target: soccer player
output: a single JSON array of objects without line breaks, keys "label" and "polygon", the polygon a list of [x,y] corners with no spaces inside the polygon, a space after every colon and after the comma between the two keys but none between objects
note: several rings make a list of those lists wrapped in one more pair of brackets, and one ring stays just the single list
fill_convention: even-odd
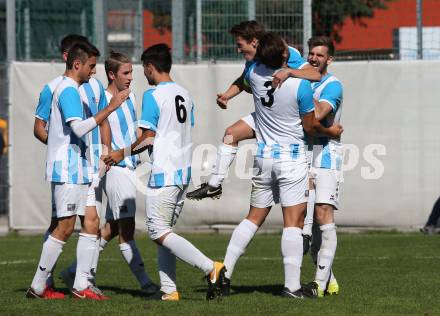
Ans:
[{"label": "soccer player", "polygon": [[336,137],[342,133],[342,127],[338,125],[323,127],[315,117],[313,99],[311,86],[309,81],[296,78],[290,78],[278,89],[272,88],[272,75],[285,64],[287,48],[282,38],[274,33],[267,33],[261,37],[257,50],[258,61],[249,68],[245,76],[252,90],[255,106],[255,130],[258,148],[254,162],[257,172],[252,181],[252,188],[250,208],[248,216],[240,223],[233,233],[227,249],[224,263],[227,270],[222,288],[223,295],[228,295],[230,290],[230,280],[235,264],[244,251],[258,229],[264,221],[274,203],[281,203],[283,212],[284,226],[281,245],[285,275],[285,284],[282,295],[293,298],[303,298],[300,282],[300,270],[303,253],[302,229],[307,198],[306,193],[308,186],[308,167],[305,153],[304,134],[303,129],[310,135]]},{"label": "soccer player", "polygon": [[[311,252],[314,261],[317,267],[314,281],[304,287],[304,292],[308,295],[315,297],[323,297],[324,293],[333,294],[338,294],[339,286],[332,270],[332,266],[335,255],[337,244],[336,227],[334,221],[334,211],[339,208],[339,185],[342,178],[342,170],[343,150],[340,138],[333,139],[312,137],[311,142],[313,146],[312,163],[312,171],[314,175],[315,196],[314,219],[320,228],[313,233]],[[343,90],[341,82],[332,74],[328,72],[328,66],[332,63],[335,50],[333,42],[329,37],[320,36],[309,39],[308,43],[309,47],[308,62],[322,74],[322,79],[318,82],[312,84],[315,103],[315,115],[326,127],[340,122],[342,110]]]},{"label": "soccer player", "polygon": [[[95,71],[96,61],[99,51],[92,45],[88,43],[77,43],[67,52],[66,70],[65,74],[53,93],[47,141],[48,146],[46,168],[46,179],[51,182],[52,197],[58,220],[55,228],[44,243],[38,266],[31,285],[26,294],[30,298],[36,298],[57,299],[64,298],[64,294],[52,290],[46,286],[48,275],[53,269],[65,243],[73,231],[77,214],[84,214],[86,206],[90,184],[94,180],[87,134],[99,124],[127,98],[129,91],[125,91],[106,107],[88,119],[84,110],[78,87],[88,81]],[[84,226],[84,216],[81,220],[82,227],[77,246],[77,257],[78,265],[72,293],[75,298],[103,299],[104,297],[96,294],[89,287],[87,278],[90,271],[93,256],[95,252],[98,229],[98,225],[91,227]]]},{"label": "soccer player", "polygon": [[[99,225],[99,211],[102,194],[102,188],[99,184],[99,158],[103,151],[101,147],[101,142],[110,144],[110,127],[105,119],[98,127],[94,128],[91,133],[87,136],[91,145],[90,150],[93,154],[93,158],[91,162],[93,167],[93,179],[92,184],[89,189],[86,207],[85,214],[78,213],[83,219],[85,227],[89,230],[95,230]],[[35,137],[45,144],[47,143],[47,131],[46,126],[49,119],[54,90],[63,79],[63,75],[57,77],[45,86],[40,94],[39,103],[36,110],[34,126],[34,133]],[[79,89],[82,102],[87,117],[93,116],[107,104],[104,93],[104,89],[100,81],[92,77],[89,81],[81,85]],[[66,62],[69,49],[77,43],[89,43],[87,38],[83,36],[75,34],[70,34],[63,38],[60,46],[62,59]],[[61,277],[65,284],[71,289],[74,281],[77,267],[75,260],[69,267],[61,272]],[[94,273],[98,261],[99,251],[96,251],[89,276],[89,281],[90,289],[99,295],[103,293],[95,286]],[[56,210],[54,205],[52,205],[52,214],[51,223],[44,237],[44,242],[57,224]],[[54,285],[51,271],[48,280],[48,287],[53,289]],[[97,240],[97,250],[99,245]]]},{"label": "soccer player", "polygon": [[[34,127],[34,136],[43,143],[47,144],[48,133],[47,130],[47,123],[50,117],[50,113],[54,90],[62,80],[67,70],[67,68],[63,74],[57,77],[47,84],[44,87],[40,94],[39,102],[36,108]],[[77,43],[88,43],[87,37],[75,34],[71,34],[66,36],[62,39],[60,44],[61,56],[65,63],[67,60],[67,54],[70,48],[74,46]],[[44,241],[46,241],[51,232],[54,230],[57,224],[57,220],[55,206],[52,204],[52,216],[50,225],[44,236]],[[94,212],[89,212],[84,224],[87,226],[96,226],[97,216],[94,216]],[[50,271],[47,284],[49,288],[54,288],[54,283],[52,273]],[[91,82],[95,80],[98,85],[101,83],[92,77],[89,81]],[[73,284],[74,276],[69,283],[71,288]],[[100,102],[105,99],[97,98]]]},{"label": "soccer player", "polygon": [[[136,177],[135,170],[139,162],[138,154],[126,157],[116,165],[111,166],[104,179],[104,190],[108,199],[106,214],[106,223],[101,232],[100,247],[101,251],[114,236],[119,235],[119,246],[122,255],[143,291],[148,295],[156,293],[160,288],[152,281],[145,271],[143,261],[134,239],[136,203]],[[137,126],[136,101],[134,94],[130,93],[129,97],[125,100],[119,108],[108,117],[111,131],[111,148],[117,150],[129,146],[137,140],[136,130]],[[105,69],[109,84],[105,93],[108,102],[117,94],[129,88],[132,80],[132,64],[129,58],[120,53],[112,52],[105,62]]]},{"label": "soccer player", "polygon": [[152,169],[149,180],[146,195],[146,204],[147,226],[150,238],[158,244],[158,266],[161,285],[161,290],[151,297],[160,300],[176,301],[180,299],[176,284],[176,257],[191,265],[201,269],[207,277],[208,286],[207,299],[213,299],[219,290],[225,270],[222,263],[212,261],[186,239],[173,232],[173,227],[176,223],[183,207],[186,191],[191,178],[191,163],[192,151],[191,130],[194,123],[194,107],[192,99],[188,91],[173,81],[169,74],[172,66],[171,52],[166,44],[158,44],[150,47],[144,51],[141,58],[144,68],[144,73],[149,83],[156,87],[146,91],[143,96],[142,112],[139,124],[142,130],[142,135],[132,145],[114,152],[104,159],[106,164],[114,165],[122,161],[124,157],[136,154],[148,148],[152,162]]},{"label": "soccer player", "polygon": [[[217,153],[217,158],[213,173],[208,182],[201,185],[201,187],[187,194],[187,198],[198,200],[209,197],[214,198],[219,198],[222,193],[222,189],[221,185],[234,159],[238,149],[238,141],[255,138],[255,113],[252,113],[226,128],[224,135],[223,142],[219,147]],[[244,70],[241,76],[235,80],[231,86],[223,93],[217,95],[217,103],[221,108],[226,109],[228,101],[240,93],[244,90],[249,90],[244,77],[249,68],[255,61],[255,57],[259,39],[265,32],[264,26],[256,21],[244,21],[232,27],[230,31],[235,40],[238,52],[242,54],[246,62]],[[288,50],[289,54],[287,64],[290,69],[289,76],[307,79],[314,81],[318,81],[321,77],[318,71],[305,62],[298,51],[290,46]]]}]

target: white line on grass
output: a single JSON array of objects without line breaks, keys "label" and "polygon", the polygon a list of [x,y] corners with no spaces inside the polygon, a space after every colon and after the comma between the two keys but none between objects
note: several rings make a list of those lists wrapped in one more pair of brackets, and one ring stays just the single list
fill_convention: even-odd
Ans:
[{"label": "white line on grass", "polygon": [[[383,256],[379,257],[367,256],[358,256],[354,257],[336,257],[335,260],[387,260],[398,259],[397,257],[393,257]],[[240,260],[268,261],[282,261],[281,255],[280,257],[247,257],[245,256],[240,258]],[[16,265],[23,264],[34,263],[38,260],[33,260],[18,260],[4,261],[0,261],[0,265]],[[439,260],[440,256],[418,256],[411,259],[424,260]],[[123,259],[109,258],[102,258],[99,262],[119,262],[119,261],[123,262]],[[157,258],[147,258],[143,261],[157,261]]]}]

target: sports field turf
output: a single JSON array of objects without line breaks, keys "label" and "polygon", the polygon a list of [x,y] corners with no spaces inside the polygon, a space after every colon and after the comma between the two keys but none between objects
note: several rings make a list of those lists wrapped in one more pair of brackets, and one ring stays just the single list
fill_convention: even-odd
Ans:
[{"label": "sports field turf", "polygon": [[[278,296],[283,284],[283,267],[280,255],[280,235],[270,235],[258,234],[236,267],[233,278],[232,295],[220,301],[205,301],[205,282],[200,271],[178,261],[178,286],[182,298],[180,302],[151,302],[143,299],[135,281],[123,259],[115,242],[110,243],[102,254],[97,276],[98,284],[112,300],[102,302],[73,300],[69,298],[63,301],[30,300],[25,298],[24,294],[32,279],[41,249],[41,236],[26,237],[11,235],[0,238],[0,315],[70,315],[74,314],[95,315],[248,315],[264,314],[269,315],[440,315],[440,236],[424,236],[416,233],[406,234],[390,232],[382,233],[340,234],[334,270],[342,291],[338,296],[331,296],[321,299],[298,301]],[[216,259],[223,259],[229,235],[184,235],[209,256]],[[155,246],[144,234],[138,234],[137,239],[149,273],[157,281]],[[55,275],[73,259],[77,240],[73,238],[67,245],[59,260]],[[302,278],[304,282],[310,281],[314,274],[310,257],[306,257],[303,262]],[[67,290],[57,278],[57,286],[62,290]]]}]

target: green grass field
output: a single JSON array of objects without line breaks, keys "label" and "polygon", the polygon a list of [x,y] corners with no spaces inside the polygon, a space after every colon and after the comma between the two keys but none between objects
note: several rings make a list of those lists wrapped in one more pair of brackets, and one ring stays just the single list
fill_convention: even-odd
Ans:
[{"label": "green grass field", "polygon": [[[24,237],[12,235],[0,238],[0,315],[70,315],[74,314],[95,315],[244,315],[256,314],[279,315],[440,315],[439,275],[440,259],[440,236],[424,236],[420,234],[391,233],[340,234],[337,255],[334,265],[334,270],[342,291],[338,296],[331,296],[320,299],[300,301],[279,297],[283,282],[283,267],[280,255],[280,235],[258,235],[237,265],[234,273],[231,296],[219,301],[205,301],[205,282],[200,271],[181,262],[177,266],[178,286],[182,299],[178,303],[145,301],[138,290],[136,282],[122,258],[115,242],[110,243],[102,254],[97,276],[98,284],[112,300],[99,302],[67,299],[62,301],[27,300],[24,294],[32,279],[41,249],[41,236]],[[222,260],[230,235],[184,235],[209,256],[218,260]],[[154,280],[158,281],[155,256],[155,245],[143,234],[137,236],[138,245],[143,255],[147,269]],[[68,265],[75,255],[76,239],[72,239],[66,246],[60,258],[55,274]],[[312,262],[309,256],[303,260],[302,281],[309,282],[315,273]],[[56,285],[62,290],[67,291],[59,279]]]}]

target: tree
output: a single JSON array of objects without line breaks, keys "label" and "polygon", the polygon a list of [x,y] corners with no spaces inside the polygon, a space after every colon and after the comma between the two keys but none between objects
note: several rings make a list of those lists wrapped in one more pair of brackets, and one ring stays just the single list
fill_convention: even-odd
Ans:
[{"label": "tree", "polygon": [[366,26],[364,19],[374,17],[374,9],[387,9],[387,4],[396,0],[314,0],[312,3],[312,9],[313,31],[314,35],[322,35],[331,36],[336,42],[340,42],[342,38],[339,33],[343,25],[344,20],[349,17],[356,23],[362,26]]}]

